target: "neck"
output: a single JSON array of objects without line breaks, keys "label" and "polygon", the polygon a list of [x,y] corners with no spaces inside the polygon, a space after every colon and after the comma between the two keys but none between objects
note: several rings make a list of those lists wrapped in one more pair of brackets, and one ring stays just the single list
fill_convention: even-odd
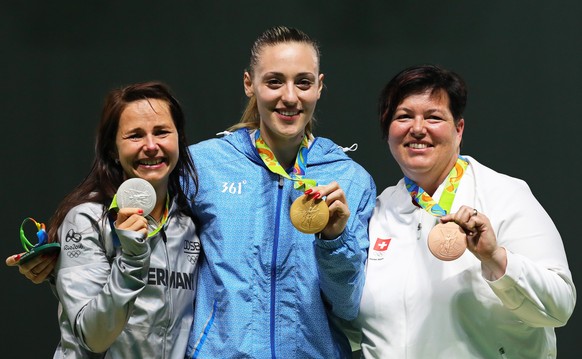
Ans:
[{"label": "neck", "polygon": [[271,148],[277,160],[281,165],[285,169],[286,169],[294,165],[297,157],[297,153],[299,149],[299,145],[291,146],[283,148]]},{"label": "neck", "polygon": [[275,157],[281,166],[286,169],[294,165],[295,163],[301,142],[303,139],[303,133],[299,136],[291,138],[283,138],[276,140],[272,138],[265,132],[261,131],[261,136],[273,153]]},{"label": "neck", "polygon": [[446,177],[446,175],[441,178],[434,180],[418,181],[413,179],[428,195],[433,196],[437,189],[439,185],[443,182]]},{"label": "neck", "polygon": [[161,220],[162,217],[165,209],[167,193],[167,189],[163,189],[165,190],[156,190],[156,202],[155,206],[150,215],[155,219],[158,221]]},{"label": "neck", "polygon": [[405,173],[406,176],[411,179],[427,193],[428,195],[433,196],[436,191],[441,183],[445,180],[455,165],[458,157],[454,157],[451,161],[445,168],[444,170],[437,174],[433,174],[427,173],[416,174],[412,173],[409,175]]}]

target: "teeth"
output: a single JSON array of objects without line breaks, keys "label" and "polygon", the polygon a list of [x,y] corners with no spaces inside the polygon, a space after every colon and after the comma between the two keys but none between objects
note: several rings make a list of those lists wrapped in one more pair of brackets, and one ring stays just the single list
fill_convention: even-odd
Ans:
[{"label": "teeth", "polygon": [[279,111],[279,113],[285,116],[293,116],[298,114],[300,112],[295,111],[291,112],[293,111]]},{"label": "teeth", "polygon": [[424,143],[411,143],[410,142],[409,147],[416,149],[423,149],[428,147],[428,145]]},{"label": "teeth", "polygon": [[160,159],[152,159],[150,160],[142,160],[141,159],[140,164],[147,165],[156,165],[162,162],[162,160]]}]

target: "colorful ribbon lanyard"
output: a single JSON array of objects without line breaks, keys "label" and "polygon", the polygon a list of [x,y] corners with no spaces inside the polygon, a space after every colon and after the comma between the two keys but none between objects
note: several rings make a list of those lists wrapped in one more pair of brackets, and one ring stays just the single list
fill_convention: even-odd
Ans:
[{"label": "colorful ribbon lanyard", "polygon": [[454,166],[451,170],[445,181],[445,187],[438,203],[418,185],[412,180],[405,176],[404,178],[407,190],[418,205],[432,215],[438,217],[446,215],[451,209],[454,198],[461,179],[465,172],[468,165],[468,161],[462,157],[459,156]]},{"label": "colorful ribbon lanyard", "polygon": [[315,180],[304,178],[308,153],[309,152],[308,145],[309,141],[307,135],[304,136],[301,142],[293,169],[292,173],[288,174],[278,161],[270,148],[260,135],[260,130],[256,130],[255,135],[255,144],[258,152],[261,158],[269,170],[272,172],[290,180],[294,181],[294,189],[304,191],[318,185]]},{"label": "colorful ribbon lanyard", "polygon": [[[148,238],[153,236],[159,232],[166,222],[168,218],[169,210],[169,193],[166,198],[165,210],[160,223],[152,232],[148,233]],[[120,208],[118,208],[117,199],[117,195],[114,195],[112,202],[109,208],[110,211],[112,209],[116,211]],[[148,223],[149,225],[149,220]]]}]

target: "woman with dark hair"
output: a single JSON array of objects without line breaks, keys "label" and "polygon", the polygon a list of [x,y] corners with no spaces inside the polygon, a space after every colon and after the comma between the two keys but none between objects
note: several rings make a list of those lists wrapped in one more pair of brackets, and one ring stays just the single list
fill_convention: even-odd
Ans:
[{"label": "woman with dark hair", "polygon": [[371,243],[367,266],[366,282],[357,325],[362,332],[361,348],[366,358],[556,358],[556,343],[554,328],[565,325],[575,307],[576,294],[561,238],[553,222],[533,195],[525,182],[493,171],[472,157],[459,154],[465,123],[463,116],[467,94],[464,81],[455,73],[433,65],[424,65],[404,69],[385,86],[380,97],[379,113],[382,132],[405,177],[399,183],[386,189],[378,198],[369,228]]},{"label": "woman with dark hair", "polygon": [[[95,157],[91,171],[81,184],[65,197],[50,222],[48,236],[50,242],[59,241],[62,247],[51,281],[59,300],[59,317],[61,341],[55,353],[54,358],[176,358],[184,355],[193,314],[192,305],[196,291],[197,260],[200,248],[186,193],[195,193],[197,182],[194,165],[186,146],[184,131],[185,120],[181,107],[165,84],[147,81],[111,91],[106,98],[97,132]],[[156,201],[149,215],[138,208],[115,208],[116,193],[123,182],[131,178],[142,178],[154,187]],[[21,272],[34,281],[52,270],[52,263],[34,264],[40,257],[31,260],[31,264],[21,266]],[[192,187],[181,188],[181,180],[187,176]],[[189,252],[185,250],[185,243],[196,249]]]}]

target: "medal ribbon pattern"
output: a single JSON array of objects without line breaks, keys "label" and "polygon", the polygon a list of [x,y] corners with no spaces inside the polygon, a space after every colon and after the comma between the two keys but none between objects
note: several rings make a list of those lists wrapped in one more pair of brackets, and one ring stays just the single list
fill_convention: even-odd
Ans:
[{"label": "medal ribbon pattern", "polygon": [[407,190],[415,201],[425,210],[432,215],[438,217],[446,215],[450,210],[460,181],[465,172],[468,165],[468,161],[462,157],[459,156],[454,166],[451,170],[445,181],[445,187],[438,203],[419,186],[412,180],[405,176],[404,178]]},{"label": "medal ribbon pattern", "polygon": [[300,145],[295,163],[291,174],[288,174],[278,161],[270,148],[260,135],[260,130],[256,130],[255,137],[255,142],[258,153],[265,164],[270,171],[290,180],[294,181],[294,189],[305,191],[317,185],[316,181],[311,179],[305,178],[307,157],[309,152],[308,145],[308,138],[305,134]]}]

